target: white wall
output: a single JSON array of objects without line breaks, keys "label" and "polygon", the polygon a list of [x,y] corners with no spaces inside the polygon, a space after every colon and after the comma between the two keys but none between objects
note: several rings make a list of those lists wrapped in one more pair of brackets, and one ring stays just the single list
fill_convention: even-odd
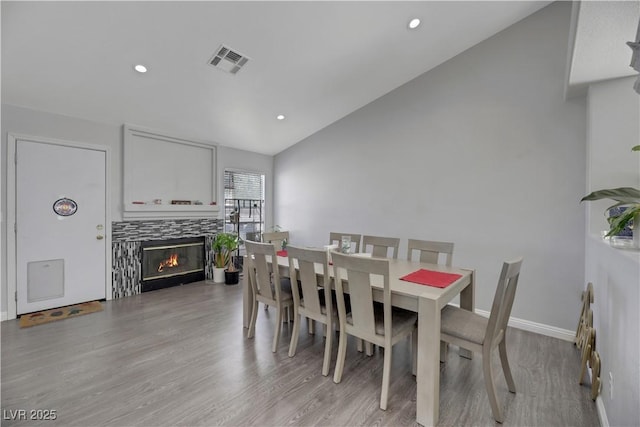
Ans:
[{"label": "white wall", "polygon": [[[101,123],[29,109],[12,105],[3,104],[1,113],[2,145],[1,165],[2,169],[2,219],[6,218],[6,183],[7,163],[7,132],[34,136],[104,145],[111,147],[112,163],[112,191],[111,198],[112,221],[122,221],[122,159],[123,137],[122,124]],[[218,151],[218,197],[223,198],[223,172],[226,167],[260,172],[266,175],[267,199],[270,203],[272,191],[273,157],[219,146]],[[6,230],[2,229],[1,268],[0,308],[3,314],[7,311],[6,246]],[[272,221],[271,203],[267,204],[267,221]],[[187,139],[191,135],[181,135]],[[2,227],[6,227],[6,223],[2,222]]]},{"label": "white wall", "polygon": [[[609,229],[602,211],[614,202],[608,201],[588,202],[586,209],[589,217],[586,244],[585,280],[593,283],[595,295],[592,306],[597,337],[596,348],[600,355],[602,363],[601,372],[602,385],[601,397],[610,426],[625,426],[640,425],[640,315],[640,252],[612,248],[600,239],[599,231]],[[631,152],[631,147],[640,143],[640,96],[633,91],[634,78],[630,77],[590,85],[588,93],[588,162],[587,191],[624,186],[640,187],[640,153]],[[610,391],[609,372],[613,375],[613,400]]]},{"label": "white wall", "polygon": [[565,103],[563,91],[571,3],[557,3],[542,10],[275,156],[276,222],[291,232],[291,243],[319,246],[327,242],[329,230],[401,237],[404,247],[408,238],[455,241],[454,265],[477,268],[478,278],[476,308],[489,310],[503,259],[524,256],[521,280],[512,316],[574,332],[580,308],[580,293],[584,286],[584,209],[578,202],[585,190],[585,142],[586,114],[585,99]]},{"label": "white wall", "polygon": [[[625,187],[633,187],[640,188],[640,153],[630,151],[633,146],[640,144],[640,96],[632,89],[636,77],[627,77],[590,85],[588,92],[588,137],[587,164],[587,192],[608,188]],[[588,231],[599,235],[601,230],[608,230],[609,226],[604,215],[604,210],[615,202],[608,200],[587,203],[587,217]]]}]

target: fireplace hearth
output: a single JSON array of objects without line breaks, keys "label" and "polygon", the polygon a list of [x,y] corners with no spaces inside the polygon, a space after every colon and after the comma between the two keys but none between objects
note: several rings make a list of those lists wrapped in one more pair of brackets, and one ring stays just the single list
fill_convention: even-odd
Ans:
[{"label": "fireplace hearth", "polygon": [[200,237],[179,239],[144,241],[141,245],[142,256],[141,261],[142,268],[141,291],[146,292],[163,288],[185,284],[205,279],[205,265],[204,238]]}]

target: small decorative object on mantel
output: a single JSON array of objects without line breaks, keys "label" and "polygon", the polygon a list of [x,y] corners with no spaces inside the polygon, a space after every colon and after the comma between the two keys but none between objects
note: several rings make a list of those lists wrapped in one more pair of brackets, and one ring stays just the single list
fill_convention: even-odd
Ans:
[{"label": "small decorative object on mantel", "polygon": [[189,200],[172,200],[171,203],[173,205],[190,205],[193,203]]}]

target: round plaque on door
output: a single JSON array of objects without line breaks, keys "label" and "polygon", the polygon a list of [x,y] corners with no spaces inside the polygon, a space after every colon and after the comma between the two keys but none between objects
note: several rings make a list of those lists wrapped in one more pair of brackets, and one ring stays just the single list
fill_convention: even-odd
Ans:
[{"label": "round plaque on door", "polygon": [[56,214],[60,216],[71,216],[77,212],[77,204],[74,200],[67,198],[61,198],[54,202],[53,209]]}]

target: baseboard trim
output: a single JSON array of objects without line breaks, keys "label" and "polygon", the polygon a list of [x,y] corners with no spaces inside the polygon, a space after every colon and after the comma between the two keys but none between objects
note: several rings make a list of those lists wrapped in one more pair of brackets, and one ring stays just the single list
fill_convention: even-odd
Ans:
[{"label": "baseboard trim", "polygon": [[[596,399],[595,403],[599,421],[601,427],[610,427],[603,400],[601,394],[599,393]],[[593,381],[593,377],[591,368],[587,367],[587,371],[591,382]]]},{"label": "baseboard trim", "polygon": [[606,411],[602,397],[599,395],[596,400],[596,406],[597,412],[601,427],[610,427],[610,425],[607,416]]},{"label": "baseboard trim", "polygon": [[8,320],[8,316],[7,312],[0,312],[0,321],[4,321]]},{"label": "baseboard trim", "polygon": [[[511,317],[509,318],[508,326],[527,331],[537,333],[543,335],[560,339],[569,342],[573,342],[575,338],[575,332],[539,323],[517,318]],[[485,317],[489,317],[489,311],[476,309],[474,312]]]}]

